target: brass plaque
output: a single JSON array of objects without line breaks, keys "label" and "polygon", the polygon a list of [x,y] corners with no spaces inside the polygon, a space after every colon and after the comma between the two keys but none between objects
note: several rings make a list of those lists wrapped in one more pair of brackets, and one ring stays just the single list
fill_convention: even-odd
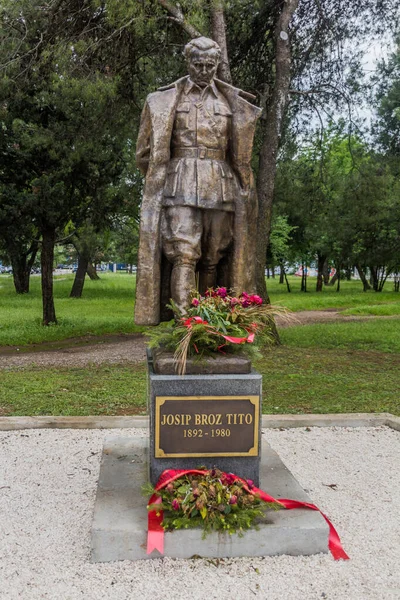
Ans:
[{"label": "brass plaque", "polygon": [[259,439],[259,395],[252,396],[182,396],[178,397],[156,396],[155,401],[155,458],[180,457],[243,456],[257,456]]}]

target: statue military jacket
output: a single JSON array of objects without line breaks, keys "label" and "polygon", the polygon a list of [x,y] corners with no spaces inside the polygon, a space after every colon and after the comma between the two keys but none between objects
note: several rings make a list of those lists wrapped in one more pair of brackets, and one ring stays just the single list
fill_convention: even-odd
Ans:
[{"label": "statue military jacket", "polygon": [[[184,93],[188,87],[189,77],[184,77],[169,86],[149,95],[143,109],[137,144],[136,160],[138,166],[146,177],[141,210],[135,314],[136,324],[155,325],[159,323],[161,305],[169,300],[169,276],[162,272],[160,229],[161,212],[163,205],[168,205],[168,177],[178,163],[172,157],[174,150],[174,126],[177,110],[185,102]],[[231,209],[235,211],[234,242],[228,265],[224,272],[224,280],[218,283],[239,292],[244,290],[252,292],[255,287],[255,252],[257,210],[257,200],[250,163],[256,123],[261,110],[243,98],[244,92],[218,80],[214,80],[217,95],[221,94],[229,113],[229,142],[227,167],[238,183]]]}]

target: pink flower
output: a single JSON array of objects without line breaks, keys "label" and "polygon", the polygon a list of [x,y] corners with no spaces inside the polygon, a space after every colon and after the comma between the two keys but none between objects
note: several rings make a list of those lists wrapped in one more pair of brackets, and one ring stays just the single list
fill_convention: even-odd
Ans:
[{"label": "pink flower", "polygon": [[246,482],[249,489],[250,490],[254,488],[254,482],[252,480],[248,479],[247,478]]},{"label": "pink flower", "polygon": [[249,299],[253,304],[260,305],[264,302],[263,301],[261,297],[257,295],[251,295]]},{"label": "pink flower", "polygon": [[234,297],[233,298],[232,297],[230,301],[231,307],[232,307],[236,305],[240,304],[240,300],[238,298]]},{"label": "pink flower", "polygon": [[229,504],[231,504],[232,505],[237,504],[237,497],[236,495],[232,495],[229,500]]},{"label": "pink flower", "polygon": [[244,291],[241,295],[240,300],[241,298],[241,303],[244,308],[250,306],[251,304],[250,295],[245,292]]},{"label": "pink flower", "polygon": [[180,506],[180,505],[177,499],[174,499],[172,502],[172,509],[176,511],[179,510]]},{"label": "pink flower", "polygon": [[174,487],[172,483],[170,483],[166,486],[166,490],[170,493],[172,493],[174,491]]},{"label": "pink flower", "polygon": [[216,290],[216,295],[222,298],[225,298],[227,295],[227,289],[225,287],[221,287]]},{"label": "pink flower", "polygon": [[193,298],[192,300],[192,304],[191,302],[192,306],[193,306],[197,307],[199,304],[200,303],[198,299],[197,298]]}]

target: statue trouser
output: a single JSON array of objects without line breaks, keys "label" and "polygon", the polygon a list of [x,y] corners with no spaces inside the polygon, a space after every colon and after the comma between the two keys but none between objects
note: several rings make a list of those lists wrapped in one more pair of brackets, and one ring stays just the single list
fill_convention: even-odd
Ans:
[{"label": "statue trouser", "polygon": [[184,312],[188,306],[190,293],[196,286],[196,268],[199,272],[199,290],[203,292],[210,287],[214,287],[216,283],[217,266],[230,247],[233,237],[233,224],[234,212],[210,209],[206,210],[185,206],[175,206],[173,207],[164,207],[162,219],[162,244],[163,252],[168,260],[173,265],[171,277],[171,295],[178,308]]}]

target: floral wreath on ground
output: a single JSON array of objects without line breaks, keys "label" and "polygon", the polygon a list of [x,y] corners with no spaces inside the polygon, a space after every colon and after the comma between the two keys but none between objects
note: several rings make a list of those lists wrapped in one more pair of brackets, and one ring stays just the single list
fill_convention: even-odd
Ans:
[{"label": "floral wreath on ground", "polygon": [[276,342],[276,332],[274,318],[277,314],[289,319],[287,309],[266,304],[260,296],[243,292],[236,296],[229,294],[225,287],[209,288],[203,296],[195,291],[191,293],[190,308],[182,315],[172,300],[169,305],[175,315],[175,320],[150,332],[150,347],[162,347],[173,352],[177,371],[180,375],[186,372],[186,362],[188,357],[197,357],[214,356],[218,353],[227,354],[242,352],[253,358],[260,356],[259,347]]},{"label": "floral wreath on ground", "polygon": [[[195,474],[185,474],[156,492],[158,499],[157,503],[150,503],[147,507],[149,511],[163,511],[163,519],[161,524],[164,530],[184,529],[199,527],[203,529],[203,538],[212,531],[224,531],[230,534],[237,533],[241,537],[244,531],[252,527],[257,528],[257,522],[264,517],[265,511],[272,508],[278,509],[279,505],[266,502],[260,499],[259,495],[252,492],[254,485],[251,480],[241,480],[232,474],[223,472],[216,468],[208,470],[204,467],[200,467]],[[155,489],[149,486],[144,489],[144,493],[155,494]]]}]

